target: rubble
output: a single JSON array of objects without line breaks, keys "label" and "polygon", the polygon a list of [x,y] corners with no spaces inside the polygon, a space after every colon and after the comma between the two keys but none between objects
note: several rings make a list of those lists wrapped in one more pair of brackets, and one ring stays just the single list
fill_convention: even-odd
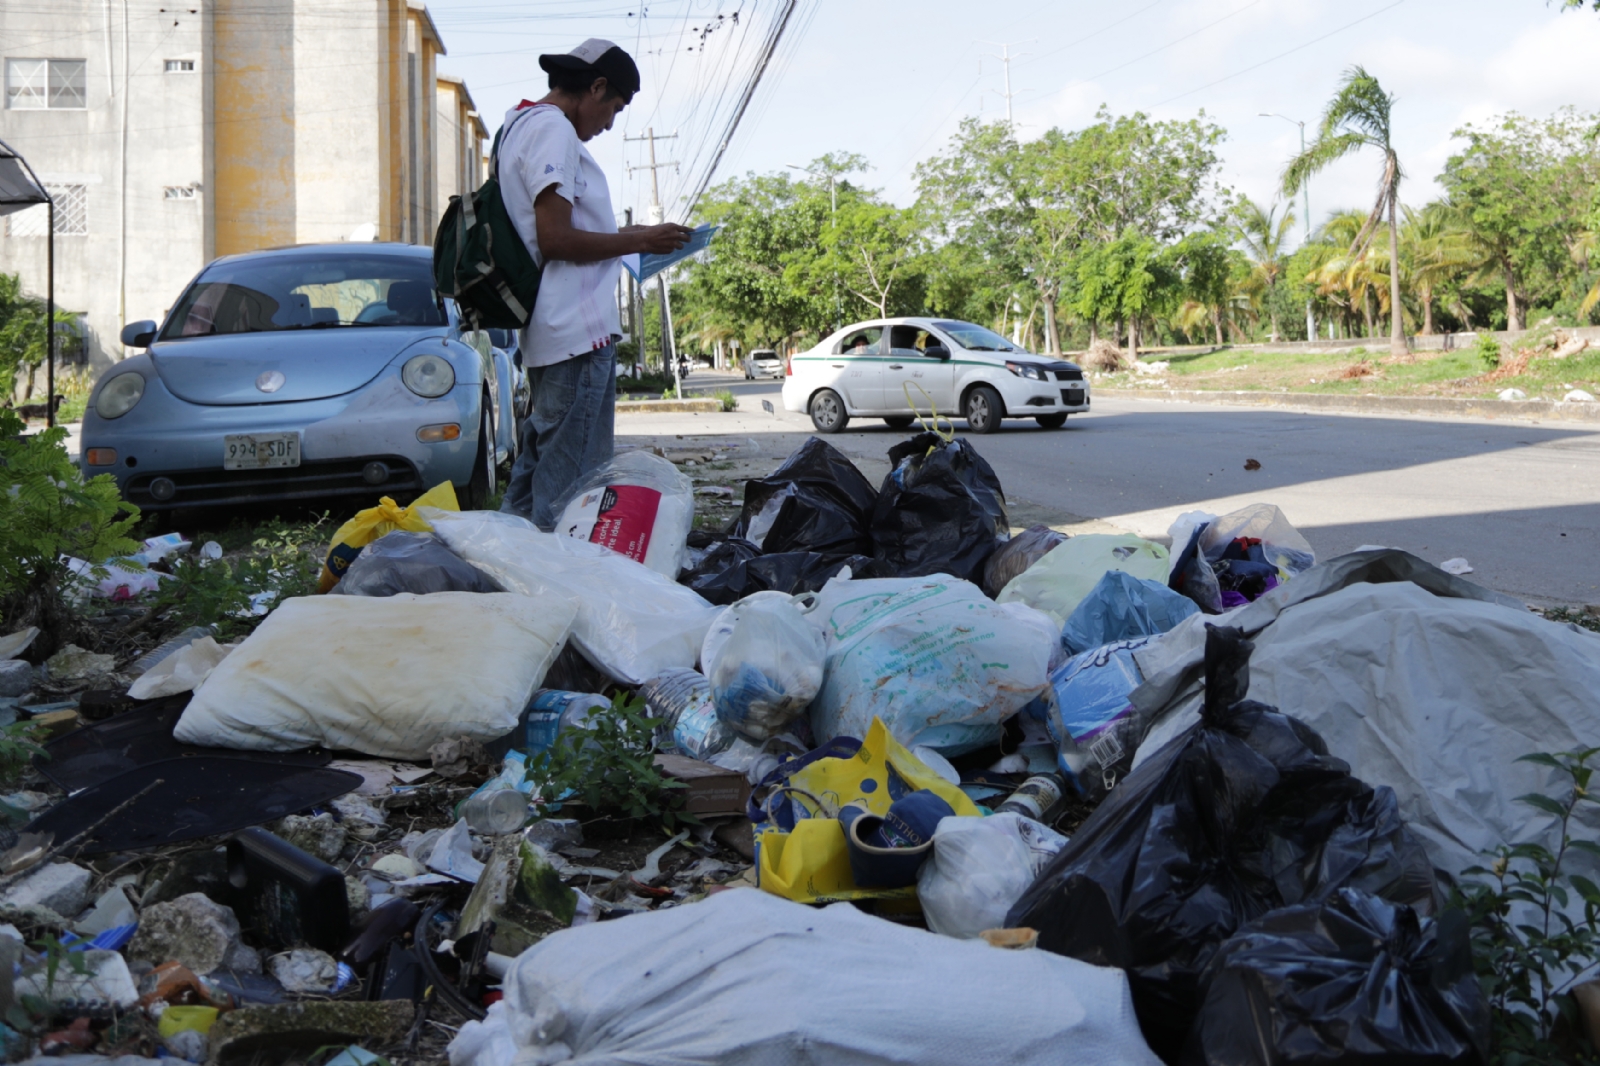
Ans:
[{"label": "rubble", "polygon": [[63,915],[77,915],[88,903],[88,891],[93,875],[89,869],[70,863],[54,863],[39,867],[8,887],[0,897],[0,909],[9,910],[33,906],[44,907]]},{"label": "rubble", "polygon": [[127,950],[128,958],[156,963],[175,960],[201,977],[223,968],[245,973],[262,973],[260,955],[242,942],[240,925],[232,909],[217,903],[200,893],[190,893],[167,903],[156,904],[143,909],[139,928]]},{"label": "rubble", "polygon": [[331,991],[338,979],[336,960],[329,954],[313,949],[296,949],[287,953],[273,956],[268,962],[270,972],[286,990],[292,993],[327,993]]},{"label": "rubble", "polygon": [[364,1042],[379,1046],[392,1045],[403,1040],[412,1023],[416,1009],[410,1001],[390,1000],[378,1002],[341,1001],[323,1002],[299,1002],[276,1005],[242,1007],[222,1015],[210,1031],[211,1062],[223,1066],[246,1062],[257,1052],[295,1050],[309,1052],[321,1047]]}]

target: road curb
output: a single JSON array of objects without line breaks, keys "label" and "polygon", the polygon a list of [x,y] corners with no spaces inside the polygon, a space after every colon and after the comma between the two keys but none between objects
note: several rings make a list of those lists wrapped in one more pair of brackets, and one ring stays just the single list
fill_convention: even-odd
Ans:
[{"label": "road curb", "polygon": [[1467,415],[1472,417],[1594,422],[1600,422],[1600,403],[1538,400],[1467,399],[1447,397],[1404,397],[1276,392],[1185,390],[1140,390],[1096,388],[1096,397],[1190,403],[1207,403],[1233,406],[1295,408],[1311,411],[1340,411],[1375,414]]},{"label": "road curb", "polygon": [[647,413],[651,414],[668,413],[697,413],[718,412],[722,411],[721,402],[713,397],[681,400],[647,400],[617,401],[615,407],[616,413]]}]

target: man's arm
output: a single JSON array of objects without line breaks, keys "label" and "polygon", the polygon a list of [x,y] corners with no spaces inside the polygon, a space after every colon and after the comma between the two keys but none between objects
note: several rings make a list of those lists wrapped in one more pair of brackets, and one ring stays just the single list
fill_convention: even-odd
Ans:
[{"label": "man's arm", "polygon": [[553,185],[541,191],[535,202],[535,217],[538,247],[544,259],[583,263],[597,262],[634,253],[667,254],[686,244],[692,230],[674,223],[645,227],[632,227],[620,233],[601,233],[574,228],[571,220],[572,204],[557,191],[558,187]]}]

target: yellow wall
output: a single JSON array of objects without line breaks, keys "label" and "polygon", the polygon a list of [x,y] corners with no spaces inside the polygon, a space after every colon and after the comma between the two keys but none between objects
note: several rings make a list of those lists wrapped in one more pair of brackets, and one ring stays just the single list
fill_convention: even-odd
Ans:
[{"label": "yellow wall", "polygon": [[212,195],[216,255],[221,256],[292,243],[295,239],[295,192],[294,81],[287,74],[294,68],[293,15],[289,4],[263,4],[256,0],[217,0],[214,10],[213,129],[215,164]]}]

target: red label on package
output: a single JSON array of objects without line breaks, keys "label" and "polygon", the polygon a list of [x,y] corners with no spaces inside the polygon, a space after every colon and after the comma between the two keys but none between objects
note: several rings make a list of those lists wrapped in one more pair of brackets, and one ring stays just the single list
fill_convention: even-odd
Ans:
[{"label": "red label on package", "polygon": [[661,498],[660,491],[641,486],[620,485],[606,487],[589,540],[642,563],[647,552]]}]

